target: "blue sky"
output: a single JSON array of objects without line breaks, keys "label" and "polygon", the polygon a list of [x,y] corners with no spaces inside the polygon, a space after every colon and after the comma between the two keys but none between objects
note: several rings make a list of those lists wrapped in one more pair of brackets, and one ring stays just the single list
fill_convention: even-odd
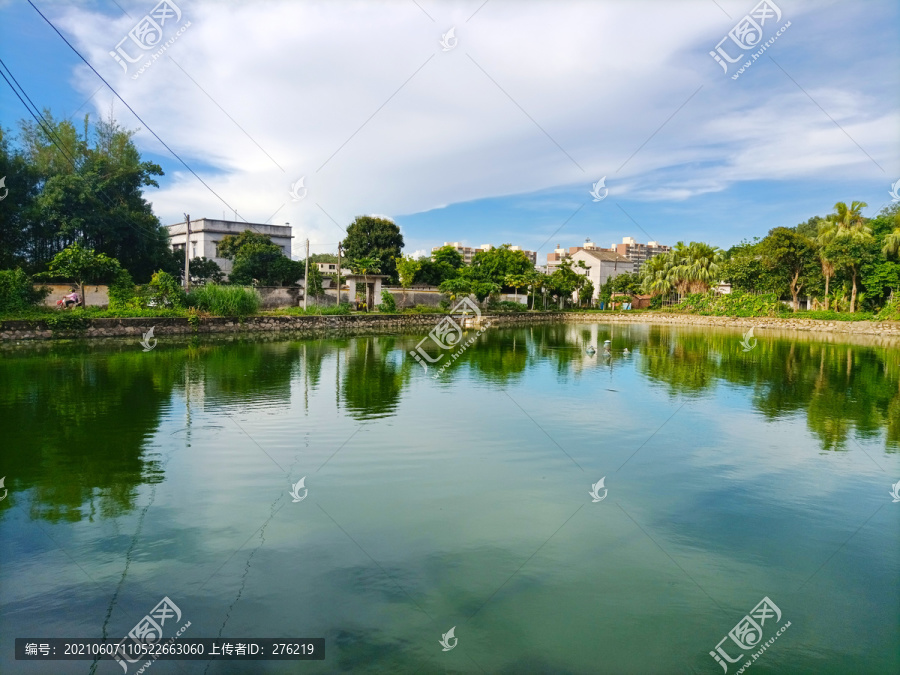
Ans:
[{"label": "blue sky", "polygon": [[[161,30],[167,51],[137,78],[137,62],[124,71],[109,51],[146,57],[154,51],[128,39],[129,30],[160,7],[153,2],[33,2],[149,125],[216,192],[215,196],[170,155],[26,1],[0,2],[0,57],[35,103],[60,117],[114,114],[123,126],[139,130],[135,139],[144,156],[165,168],[160,189],[145,193],[164,223],[234,212],[250,222],[292,223],[296,254],[307,236],[314,251],[333,251],[344,227],[358,214],[386,214],[402,226],[409,254],[452,240],[474,245],[510,242],[545,254],[557,244],[578,245],[587,237],[605,247],[627,235],[641,241],[703,240],[722,247],[829,212],[836,201],[864,200],[869,216],[891,201],[890,188],[900,177],[900,6],[895,2],[777,2],[764,16],[761,45],[790,23],[738,79],[731,78],[757,44],[725,74],[709,53],[747,15],[761,17],[757,3],[732,1],[519,3],[507,2],[268,2],[224,3],[194,0],[171,3]],[[1,81],[0,125],[12,129],[28,112]],[[592,202],[590,185],[605,175],[608,197]],[[307,189],[303,200],[293,200],[288,189],[301,176]],[[722,49],[736,57],[741,48],[728,37]]]}]

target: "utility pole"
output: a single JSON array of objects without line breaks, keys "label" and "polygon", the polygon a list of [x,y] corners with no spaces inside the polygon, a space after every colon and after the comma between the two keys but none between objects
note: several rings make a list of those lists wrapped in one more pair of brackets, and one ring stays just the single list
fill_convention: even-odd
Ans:
[{"label": "utility pole", "polygon": [[338,273],[337,277],[338,283],[338,305],[342,304],[341,303],[341,242],[338,242]]},{"label": "utility pole", "polygon": [[306,239],[306,248],[305,271],[304,298],[304,303],[303,305],[305,311],[308,305],[307,306],[309,287],[309,239]]},{"label": "utility pole", "polygon": [[186,223],[185,257],[184,264],[184,287],[186,292],[190,290],[189,262],[190,260],[190,237],[191,231],[190,229],[191,223],[189,214],[184,214]]}]

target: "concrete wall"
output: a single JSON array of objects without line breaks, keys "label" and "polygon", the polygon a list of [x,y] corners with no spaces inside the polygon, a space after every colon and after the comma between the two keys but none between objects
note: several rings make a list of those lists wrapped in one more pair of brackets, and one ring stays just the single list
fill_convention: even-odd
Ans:
[{"label": "concrete wall", "polygon": [[267,287],[261,286],[256,289],[259,293],[261,297],[261,309],[272,309],[298,306],[302,301],[303,289],[299,287]]},{"label": "concrete wall", "polygon": [[[107,285],[85,285],[85,306],[91,306],[108,307],[109,302],[108,289]],[[71,283],[64,284],[52,283],[46,284],[34,284],[34,288],[46,287],[51,289],[51,293],[44,299],[42,305],[50,307],[55,307],[58,300],[71,292],[73,286],[77,287],[77,284]],[[81,294],[80,287],[77,293]]]}]

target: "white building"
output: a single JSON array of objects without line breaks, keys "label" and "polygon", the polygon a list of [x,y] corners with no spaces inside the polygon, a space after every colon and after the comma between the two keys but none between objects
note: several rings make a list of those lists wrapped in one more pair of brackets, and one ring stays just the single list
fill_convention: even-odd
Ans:
[{"label": "white building", "polygon": [[632,261],[614,252],[595,249],[587,249],[583,248],[570,255],[573,271],[580,273],[586,272],[577,265],[578,261],[582,261],[588,269],[585,274],[591,281],[594,288],[593,299],[597,300],[602,285],[606,284],[608,280],[624,273],[633,273],[634,264]]},{"label": "white building", "polygon": [[[269,236],[274,244],[280,247],[287,257],[291,257],[292,229],[290,225],[271,225],[201,218],[191,221],[190,246],[189,258],[204,257],[215,261],[226,275],[231,272],[233,261],[220,257],[217,244],[227,235],[237,235],[246,230],[251,230],[256,233]],[[174,250],[184,252],[186,241],[186,224],[182,222],[168,226],[170,244]]]}]

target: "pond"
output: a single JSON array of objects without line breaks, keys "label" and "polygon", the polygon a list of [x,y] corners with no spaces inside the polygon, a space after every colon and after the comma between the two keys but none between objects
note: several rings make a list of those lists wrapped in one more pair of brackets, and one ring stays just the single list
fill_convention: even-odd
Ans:
[{"label": "pond", "polygon": [[252,338],[160,339],[150,352],[133,341],[65,342],[3,347],[0,363],[0,439],[5,496],[0,503],[0,673],[122,673],[115,660],[16,661],[13,638],[124,638],[166,597],[179,611],[160,627],[166,640],[187,623],[186,638],[324,638],[324,661],[158,660],[143,673],[740,673],[900,673],[900,504],[890,494],[900,479],[900,348],[876,341],[757,331],[758,342],[742,343],[740,331],[659,326],[560,323],[469,332],[456,358],[431,347],[428,371],[410,355],[425,334],[328,339]]}]

